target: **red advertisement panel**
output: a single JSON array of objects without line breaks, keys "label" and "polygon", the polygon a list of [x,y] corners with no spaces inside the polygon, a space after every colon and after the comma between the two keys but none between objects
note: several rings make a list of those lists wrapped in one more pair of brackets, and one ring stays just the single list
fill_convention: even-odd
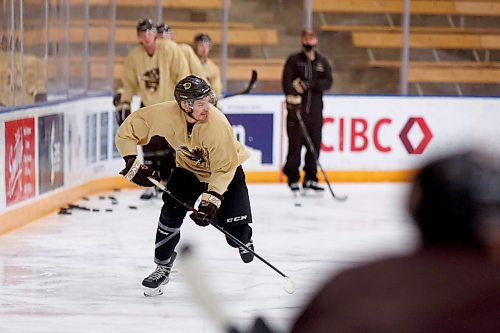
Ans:
[{"label": "red advertisement panel", "polygon": [[6,168],[5,173],[6,203],[7,206],[22,201],[35,195],[35,145],[34,118],[26,118],[17,120],[5,122],[5,154]]}]

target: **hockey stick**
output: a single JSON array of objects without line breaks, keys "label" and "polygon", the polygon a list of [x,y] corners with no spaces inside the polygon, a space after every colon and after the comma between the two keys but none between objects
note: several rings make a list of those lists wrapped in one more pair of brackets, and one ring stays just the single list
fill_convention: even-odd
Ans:
[{"label": "hockey stick", "polygon": [[[235,237],[219,226],[215,223],[211,222],[209,223],[218,230],[223,233],[234,242],[245,249],[256,257],[279,274],[286,279],[286,284],[284,288],[287,293],[291,294],[295,292],[295,285],[291,278],[286,275],[258,254]],[[195,208],[179,199],[174,195],[163,185],[152,177],[148,177],[149,180],[163,192],[170,196],[173,199],[190,211],[196,213],[198,212]]]},{"label": "hockey stick", "polygon": [[347,195],[339,196],[334,193],[330,183],[324,170],[319,160],[319,156],[316,150],[300,113],[300,109],[296,108],[295,112],[297,116],[301,129],[306,140],[310,150],[313,155],[326,183],[329,190],[333,198],[338,201],[345,201],[348,197]]},{"label": "hockey stick", "polygon": [[256,70],[252,68],[252,72],[250,81],[248,82],[247,87],[243,90],[239,92],[223,96],[222,97],[223,99],[232,97],[240,95],[248,94],[254,87],[258,78],[258,75]]},{"label": "hockey stick", "polygon": [[[212,290],[214,289],[207,283],[206,275],[203,269],[203,265],[198,259],[190,245],[184,245],[181,249],[183,263],[182,267],[184,271],[186,280],[191,287],[193,294],[197,299],[196,303],[201,305],[207,313],[221,328],[224,332],[231,333],[239,333],[243,331],[237,329],[228,316],[223,310]],[[257,317],[254,322],[254,327],[251,331],[246,330],[243,332],[252,333],[272,333],[271,329],[262,318]]]}]

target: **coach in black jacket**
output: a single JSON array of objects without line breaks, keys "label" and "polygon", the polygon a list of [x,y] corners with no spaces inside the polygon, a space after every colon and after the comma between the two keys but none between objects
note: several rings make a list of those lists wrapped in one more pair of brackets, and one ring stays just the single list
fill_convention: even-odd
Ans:
[{"label": "coach in black jacket", "polygon": [[303,185],[303,189],[311,189],[315,191],[325,190],[317,184],[317,162],[315,156],[311,152],[302,132],[295,112],[299,108],[308,133],[312,140],[314,147],[319,156],[322,133],[323,111],[323,92],[331,88],[333,82],[332,71],[329,61],[316,50],[318,39],[313,29],[304,29],[301,35],[302,51],[289,56],[285,65],[282,80],[283,91],[287,97],[287,132],[289,141],[287,159],[283,170],[288,179],[288,184],[294,193],[300,190],[299,183],[300,154],[303,144],[307,149],[304,168],[305,175]]}]

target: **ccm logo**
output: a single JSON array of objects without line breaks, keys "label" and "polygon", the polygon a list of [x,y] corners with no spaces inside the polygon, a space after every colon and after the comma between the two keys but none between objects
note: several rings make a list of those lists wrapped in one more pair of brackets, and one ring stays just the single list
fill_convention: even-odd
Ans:
[{"label": "ccm logo", "polygon": [[236,222],[245,220],[249,217],[246,215],[244,215],[242,216],[235,217],[229,218],[225,221],[229,223],[232,222]]}]

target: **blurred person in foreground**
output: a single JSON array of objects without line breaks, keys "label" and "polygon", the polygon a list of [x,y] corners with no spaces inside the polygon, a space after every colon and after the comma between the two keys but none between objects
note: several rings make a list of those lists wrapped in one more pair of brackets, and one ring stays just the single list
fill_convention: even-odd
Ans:
[{"label": "blurred person in foreground", "polygon": [[476,151],[471,151],[440,158],[424,166],[415,177],[409,198],[409,209],[421,236],[422,244],[414,253],[406,256],[389,258],[346,270],[335,276],[321,288],[303,311],[293,326],[291,333],[357,332],[500,332],[500,264],[491,257],[500,247],[500,163],[497,157]]}]

